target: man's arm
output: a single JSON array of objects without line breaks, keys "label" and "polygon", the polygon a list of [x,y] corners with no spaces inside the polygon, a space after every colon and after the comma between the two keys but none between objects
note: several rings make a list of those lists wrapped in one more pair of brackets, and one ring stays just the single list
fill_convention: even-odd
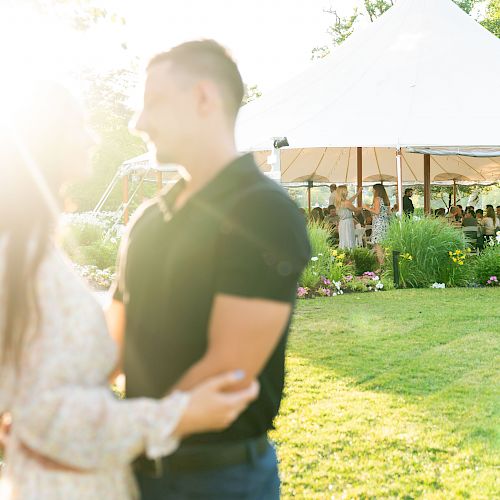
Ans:
[{"label": "man's arm", "polygon": [[235,369],[243,370],[246,378],[241,382],[241,387],[248,385],[251,381],[259,375],[279,341],[289,321],[292,307],[289,303],[257,298],[249,298],[220,294],[214,300],[208,336],[208,347],[204,356],[187,371],[174,388],[182,390],[189,390],[198,383],[213,375]]}]

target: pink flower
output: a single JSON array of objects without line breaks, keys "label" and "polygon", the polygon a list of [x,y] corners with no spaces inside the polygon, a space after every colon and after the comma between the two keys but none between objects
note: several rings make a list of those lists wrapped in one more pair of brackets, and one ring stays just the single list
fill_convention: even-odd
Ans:
[{"label": "pink flower", "polygon": [[304,287],[298,287],[297,292],[297,296],[298,298],[302,298],[308,295],[308,289]]}]

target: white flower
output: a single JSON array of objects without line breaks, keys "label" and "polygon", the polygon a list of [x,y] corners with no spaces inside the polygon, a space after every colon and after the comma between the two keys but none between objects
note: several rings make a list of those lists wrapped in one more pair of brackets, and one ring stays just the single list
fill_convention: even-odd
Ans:
[{"label": "white flower", "polygon": [[377,289],[379,290],[384,288],[384,287],[383,283],[377,283],[376,288]]},{"label": "white flower", "polygon": [[315,262],[318,261],[318,258],[319,257],[315,256],[311,258],[311,261]]},{"label": "white flower", "polygon": [[332,296],[337,296],[337,294],[338,293],[334,292],[333,291]]},{"label": "white flower", "polygon": [[431,288],[439,289],[443,289],[445,288],[445,284],[443,283],[439,283],[435,282],[435,284],[434,282],[432,286],[431,284]]},{"label": "white flower", "polygon": [[377,276],[374,276],[373,279],[374,281],[378,281],[381,279]]},{"label": "white flower", "polygon": [[318,253],[318,256],[323,256],[323,254],[322,253]]}]

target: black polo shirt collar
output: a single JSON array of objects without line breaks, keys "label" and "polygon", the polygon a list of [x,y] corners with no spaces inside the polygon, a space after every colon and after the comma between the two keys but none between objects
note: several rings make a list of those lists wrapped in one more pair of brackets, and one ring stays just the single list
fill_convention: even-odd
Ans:
[{"label": "black polo shirt collar", "polygon": [[[226,194],[240,185],[249,174],[254,174],[257,167],[252,153],[248,153],[236,158],[225,167],[204,186],[190,198],[180,210],[189,205],[195,204],[197,200],[206,202],[216,200],[221,196]],[[174,207],[177,198],[186,186],[187,182],[182,178],[165,194],[160,198],[160,208],[166,221],[174,217],[177,211]]]}]

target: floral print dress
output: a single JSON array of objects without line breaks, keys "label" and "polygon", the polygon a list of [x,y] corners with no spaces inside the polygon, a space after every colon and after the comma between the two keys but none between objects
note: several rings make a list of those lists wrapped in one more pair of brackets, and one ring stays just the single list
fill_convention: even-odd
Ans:
[{"label": "floral print dress", "polygon": [[389,207],[386,206],[382,198],[379,198],[380,204],[380,211],[378,215],[374,214],[372,224],[372,232],[371,241],[375,244],[379,244],[385,237],[388,229],[389,223]]},{"label": "floral print dress", "polygon": [[[143,451],[152,459],[174,452],[179,442],[171,436],[187,404],[188,394],[178,393],[161,400],[140,399],[119,401],[109,390],[107,380],[117,362],[117,348],[108,333],[101,307],[72,270],[66,259],[55,247],[51,247],[40,266],[37,279],[38,295],[42,314],[38,330],[28,332],[18,371],[12,366],[0,366],[0,414],[8,412],[12,415],[12,425],[0,478],[0,500],[126,500],[139,497],[129,463]],[[71,472],[47,468],[22,448],[21,443],[40,455],[75,469]],[[0,237],[0,283],[3,283],[5,242]],[[4,321],[5,288],[0,284],[0,324]]]}]

